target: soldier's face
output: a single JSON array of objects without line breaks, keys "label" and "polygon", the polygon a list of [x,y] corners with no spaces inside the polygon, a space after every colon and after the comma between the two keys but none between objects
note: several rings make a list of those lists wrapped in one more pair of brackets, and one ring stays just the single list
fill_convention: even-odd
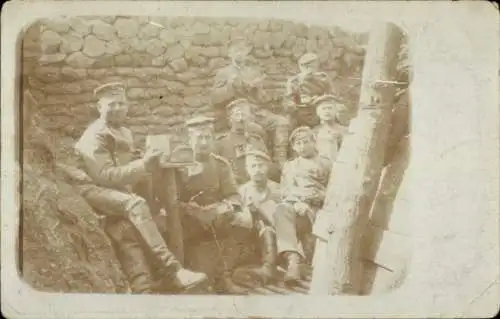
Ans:
[{"label": "soldier's face", "polygon": [[317,114],[319,118],[323,121],[331,121],[335,119],[336,111],[336,105],[333,103],[325,103],[323,104],[318,106],[317,110]]},{"label": "soldier's face", "polygon": [[296,138],[293,144],[293,148],[297,155],[301,157],[311,157],[315,154],[316,150],[315,145],[315,141],[312,135],[306,135],[308,136],[298,137]]},{"label": "soldier's face", "polygon": [[101,98],[99,102],[99,110],[101,117],[106,119],[107,122],[113,125],[121,125],[126,119],[129,108],[129,105],[124,97],[114,97],[112,98]]},{"label": "soldier's face", "polygon": [[267,178],[268,170],[268,164],[266,160],[259,157],[253,156],[248,156],[246,159],[246,169],[249,176],[251,180],[256,181],[261,181]]},{"label": "soldier's face", "polygon": [[231,114],[231,122],[235,124],[242,123],[253,120],[251,119],[252,115],[249,106],[245,105],[246,106],[235,107],[232,109]]},{"label": "soldier's face", "polygon": [[213,129],[194,129],[190,130],[189,134],[190,140],[190,144],[194,152],[197,154],[205,155],[211,152],[213,148],[214,143],[213,136]]}]

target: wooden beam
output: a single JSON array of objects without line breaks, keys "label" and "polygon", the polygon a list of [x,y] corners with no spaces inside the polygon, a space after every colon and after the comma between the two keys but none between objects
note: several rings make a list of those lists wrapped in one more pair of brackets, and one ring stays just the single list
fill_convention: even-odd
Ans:
[{"label": "wooden beam", "polygon": [[358,294],[360,290],[360,278],[362,274],[362,266],[360,261],[362,233],[368,221],[370,208],[377,189],[385,158],[386,143],[390,127],[392,106],[395,98],[396,84],[390,82],[396,80],[398,56],[403,37],[402,31],[394,24],[388,23],[376,26],[371,33],[364,66],[358,116],[351,123],[348,134],[345,138],[337,160],[334,165],[324,207],[320,213],[329,217],[320,218],[325,225],[315,225],[315,233],[327,242],[323,245],[317,245],[315,254],[319,256],[315,261],[311,286],[311,293],[343,294]]}]

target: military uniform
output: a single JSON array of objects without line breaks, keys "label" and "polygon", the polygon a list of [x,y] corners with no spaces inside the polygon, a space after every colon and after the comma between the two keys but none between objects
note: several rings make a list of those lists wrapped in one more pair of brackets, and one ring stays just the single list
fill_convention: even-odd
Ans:
[{"label": "military uniform", "polygon": [[[203,161],[194,166],[182,169],[177,176],[180,202],[183,213],[182,220],[186,245],[191,245],[206,241],[215,240],[219,248],[221,257],[218,261],[219,265],[215,274],[216,288],[224,292],[235,293],[244,293],[233,286],[230,279],[232,271],[230,263],[226,258],[227,252],[221,240],[230,237],[235,236],[235,232],[242,231],[237,227],[232,227],[236,214],[241,213],[241,202],[236,183],[229,162],[222,157],[212,152]],[[213,118],[197,117],[188,121],[186,126],[195,128],[198,126],[213,125]]]},{"label": "military uniform", "polygon": [[[124,269],[128,275],[133,288],[138,292],[151,290],[150,283],[144,282],[144,278],[149,278],[148,270],[141,266],[145,264],[143,259],[144,253],[138,250],[139,246],[130,232],[136,230],[152,255],[158,260],[176,288],[183,289],[200,283],[207,278],[204,274],[193,273],[184,269],[176,258],[169,250],[154,220],[145,197],[138,195],[136,186],[142,184],[151,176],[146,167],[146,159],[137,159],[138,153],[134,147],[132,134],[129,129],[122,127],[114,128],[109,125],[103,117],[90,124],[74,147],[80,157],[83,169],[93,182],[78,185],[79,192],[97,212],[107,217],[109,222],[116,222],[126,226],[108,228],[124,234],[118,235],[112,231],[111,238],[119,240],[114,243],[123,251],[127,253],[127,258],[132,258],[137,262],[123,261]],[[96,89],[96,97],[101,98],[123,98],[124,87],[117,83],[111,83]],[[127,223],[133,225],[135,229],[127,227]],[[151,195],[148,202],[152,203],[154,199]]]},{"label": "military uniform", "polygon": [[[306,126],[313,127],[320,123],[316,115],[315,109],[311,102],[316,98],[326,94],[330,94],[333,90],[333,84],[331,78],[324,72],[316,72],[302,72],[294,76],[287,81],[285,94],[283,100],[283,105],[289,117],[292,129],[301,126]],[[318,57],[310,53],[304,55],[299,61],[299,65],[309,63]]]},{"label": "military uniform", "polygon": [[[277,237],[277,249],[279,254],[285,253],[289,263],[287,274],[284,280],[296,281],[300,275],[299,265],[301,259],[306,258],[302,244],[308,240],[307,236],[311,233],[313,224],[318,210],[322,207],[331,170],[331,164],[329,160],[317,155],[311,158],[306,158],[298,157],[286,163],[283,169],[280,186],[281,192],[281,203],[277,208],[275,215],[275,226]],[[309,209],[305,214],[299,214],[294,206],[298,203],[306,203]],[[292,144],[297,130],[292,132],[291,139]],[[311,131],[306,134],[313,134]]]},{"label": "military uniform", "polygon": [[282,166],[287,159],[288,155],[288,147],[287,143],[290,130],[290,125],[287,117],[272,112],[272,100],[268,94],[262,89],[262,82],[263,76],[257,68],[247,67],[240,67],[234,63],[218,71],[215,77],[215,80],[211,95],[211,103],[213,107],[221,109],[233,101],[240,99],[245,99],[258,107],[255,110],[255,120],[264,130],[267,136],[266,140],[270,141],[271,148],[270,149],[273,161]]}]

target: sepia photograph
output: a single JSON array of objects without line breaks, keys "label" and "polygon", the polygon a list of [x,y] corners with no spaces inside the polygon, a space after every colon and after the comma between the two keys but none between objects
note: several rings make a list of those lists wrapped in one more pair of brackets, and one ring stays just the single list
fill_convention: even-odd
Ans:
[{"label": "sepia photograph", "polygon": [[[356,17],[305,19],[291,3],[284,5],[282,11],[275,5],[253,3],[254,11],[268,9],[262,16],[244,10],[253,4],[222,4],[210,9],[191,3],[192,11],[161,2],[144,2],[145,10],[138,14],[141,3],[133,1],[107,1],[98,6],[99,1],[46,1],[45,15],[34,13],[17,37],[17,76],[4,88],[5,75],[2,71],[2,87],[18,105],[6,105],[2,91],[2,290],[6,287],[4,246],[12,244],[14,275],[43,299],[52,294],[107,298],[160,298],[187,297],[293,297],[296,310],[247,313],[257,302],[239,300],[245,310],[231,310],[242,316],[308,318],[300,297],[318,298],[316,304],[329,309],[327,298],[390,298],[407,291],[397,313],[403,317],[418,291],[432,291],[432,279],[447,271],[433,250],[450,240],[462,247],[457,236],[474,236],[477,247],[466,246],[467,254],[476,252],[472,259],[458,261],[468,267],[452,273],[457,279],[472,273],[473,261],[487,256],[485,276],[475,282],[483,286],[459,293],[476,295],[475,290],[494,289],[484,315],[498,312],[499,283],[498,230],[481,224],[498,225],[498,163],[498,90],[498,27],[489,36],[497,45],[474,40],[483,46],[475,84],[485,83],[483,98],[489,103],[481,117],[471,110],[457,120],[462,125],[448,124],[443,106],[450,107],[448,114],[461,113],[454,101],[437,105],[441,97],[425,98],[427,87],[431,87],[429,94],[460,95],[460,87],[451,85],[439,93],[430,83],[454,51],[439,52],[440,40],[428,40],[432,27],[384,19],[359,25]],[[462,178],[474,174],[469,187],[477,187],[464,207],[476,207],[481,229],[466,230],[470,215],[460,215],[458,193],[466,194],[465,181],[452,182],[454,173]],[[442,156],[458,147],[435,133],[440,129],[463,143],[482,140],[487,152],[458,150],[447,169]],[[439,313],[444,317],[456,314],[449,306],[461,303],[462,297],[443,301],[438,310],[426,305],[410,315]],[[15,155],[17,182],[4,186],[6,154]],[[498,22],[498,9],[485,3],[475,8],[491,17],[477,31]],[[346,317],[376,317],[379,310],[360,310],[344,302]],[[12,1],[9,9],[19,15],[30,7],[23,1]],[[5,214],[16,215],[8,229],[15,237],[6,237]],[[456,36],[455,46],[471,41],[470,34]],[[198,317],[218,317],[225,311],[213,312],[197,312]],[[261,299],[266,308],[273,308],[273,299]],[[427,279],[410,288],[409,278],[416,283],[424,275]],[[490,247],[480,258],[477,248]],[[464,4],[458,16],[470,13]],[[102,298],[98,309],[109,309]],[[453,291],[452,282],[439,284]],[[446,225],[457,228],[447,236]],[[57,309],[38,313],[56,315]],[[181,317],[166,309],[164,315]],[[461,251],[444,249],[455,256]],[[149,308],[147,314],[162,317]],[[326,308],[323,318],[333,314]],[[449,207],[439,206],[445,198]],[[61,2],[60,9],[48,10]],[[496,72],[485,71],[493,65]]]}]

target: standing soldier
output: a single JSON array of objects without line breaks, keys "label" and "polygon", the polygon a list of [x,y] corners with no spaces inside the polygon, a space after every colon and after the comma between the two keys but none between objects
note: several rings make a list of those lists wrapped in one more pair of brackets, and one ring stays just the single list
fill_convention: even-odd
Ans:
[{"label": "standing soldier", "polygon": [[286,111],[289,116],[289,120],[293,129],[300,126],[308,126],[312,128],[319,123],[314,107],[312,103],[315,99],[323,95],[332,93],[333,89],[333,84],[331,78],[324,72],[319,71],[319,61],[317,55],[313,53],[306,53],[300,58],[298,62],[300,73],[294,76],[288,80],[283,101],[283,105]]},{"label": "standing soldier", "polygon": [[243,209],[249,212],[252,217],[254,225],[254,230],[257,232],[262,260],[262,264],[257,268],[244,268],[238,269],[235,273],[235,277],[244,279],[250,276],[259,281],[264,285],[276,279],[277,256],[276,237],[274,226],[274,215],[277,205],[280,201],[280,197],[279,184],[268,179],[268,172],[271,161],[270,157],[262,150],[249,148],[246,153],[246,169],[250,177],[250,181],[240,187],[239,192],[242,199]]},{"label": "standing soldier", "polygon": [[125,225],[131,223],[151,253],[156,258],[176,289],[183,290],[196,286],[206,280],[206,274],[193,272],[183,268],[180,263],[169,249],[153,219],[147,200],[137,194],[138,190],[134,187],[143,180],[147,180],[158,167],[158,160],[161,153],[155,150],[148,150],[142,158],[134,159],[136,152],[133,143],[132,131],[122,126],[129,110],[124,87],[118,83],[110,83],[97,88],[94,92],[98,100],[98,110],[100,114],[100,118],[93,122],[85,131],[75,147],[82,160],[84,169],[93,182],[78,186],[81,194],[96,211],[108,217],[108,221],[115,220],[125,227],[110,227],[121,234],[111,232],[109,237],[127,240],[115,242],[121,252],[131,260],[124,260],[123,265],[133,288],[136,292],[150,292],[152,288],[151,283],[145,282],[150,278],[149,269],[146,268],[145,255],[135,237],[130,233],[135,230]]},{"label": "standing soldier", "polygon": [[214,153],[215,148],[214,131],[214,118],[199,116],[186,121],[191,146],[194,151],[197,165],[183,169],[179,175],[179,197],[184,211],[183,224],[186,245],[195,244],[200,242],[214,240],[219,247],[221,258],[218,259],[219,264],[214,275],[216,291],[220,293],[241,294],[246,292],[234,284],[231,279],[232,273],[232,268],[227,256],[228,252],[221,240],[235,236],[235,229],[234,224],[241,213],[241,201],[230,165],[226,159]]},{"label": "standing soldier", "polygon": [[[249,179],[245,166],[245,151],[248,145],[268,153],[268,148],[265,141],[265,132],[261,126],[255,123],[252,105],[245,99],[238,99],[228,104],[226,108],[229,115],[230,131],[218,138],[217,145],[217,153],[228,160],[231,164],[235,179],[238,185],[246,183]],[[272,165],[270,173],[273,180],[279,181],[279,169],[276,165]]]},{"label": "standing soldier", "polygon": [[318,154],[315,147],[314,132],[308,127],[300,127],[292,132],[290,139],[293,150],[298,154],[296,158],[286,163],[283,170],[280,188],[282,196],[281,203],[277,208],[275,215],[275,224],[278,253],[283,255],[288,263],[287,271],[285,275],[285,283],[295,284],[301,279],[300,267],[301,261],[307,257],[302,246],[304,242],[309,244],[309,238],[317,211],[322,207],[330,174],[331,166],[330,162]]},{"label": "standing soldier", "polygon": [[271,111],[273,102],[271,98],[263,89],[263,81],[264,77],[258,67],[249,65],[249,54],[252,48],[241,43],[237,43],[229,48],[229,56],[232,61],[230,65],[218,71],[215,77],[215,82],[212,90],[211,99],[212,106],[219,109],[224,107],[233,101],[243,98],[253,105],[257,106],[254,113],[256,122],[261,125],[266,133],[266,140],[270,140],[272,146],[271,153],[274,162],[279,164],[280,168],[284,164],[288,157],[288,138],[290,130],[290,125],[288,119],[282,115],[276,114]]},{"label": "standing soldier", "polygon": [[320,121],[320,124],[314,128],[316,135],[316,147],[320,156],[327,158],[333,163],[336,159],[341,146],[342,140],[347,128],[339,123],[338,116],[345,108],[342,101],[338,98],[332,95],[325,95],[318,98],[312,103],[316,106],[316,113]]}]

